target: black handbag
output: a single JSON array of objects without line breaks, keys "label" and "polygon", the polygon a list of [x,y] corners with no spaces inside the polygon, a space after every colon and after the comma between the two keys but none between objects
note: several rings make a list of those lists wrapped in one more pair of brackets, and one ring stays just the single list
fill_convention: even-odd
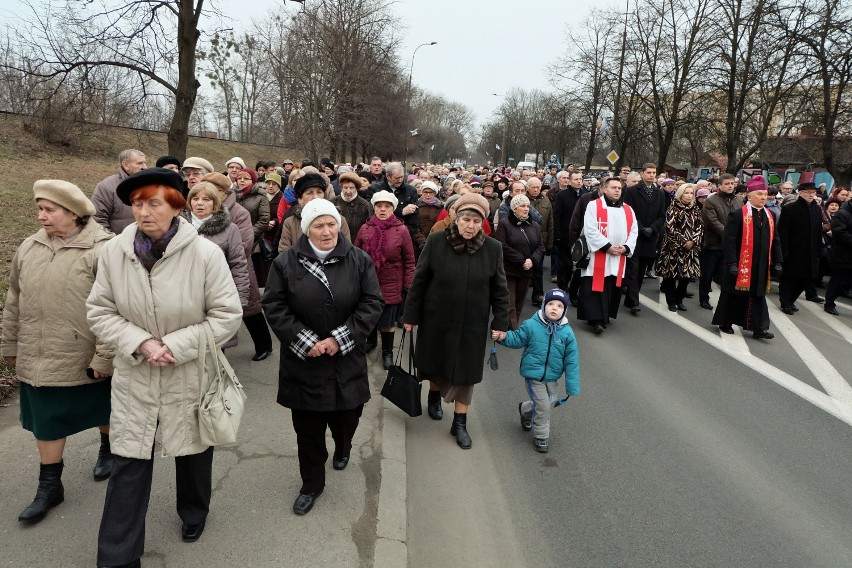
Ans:
[{"label": "black handbag", "polygon": [[416,376],[414,340],[413,335],[409,343],[408,356],[408,371],[401,368],[402,358],[407,332],[403,331],[400,347],[393,365],[389,368],[386,380],[380,394],[411,417],[416,417],[422,415],[421,392],[422,385]]},{"label": "black handbag", "polygon": [[573,244],[571,248],[571,254],[572,260],[575,264],[576,268],[583,269],[589,265],[590,261],[590,253],[587,241],[585,235],[581,235]]}]

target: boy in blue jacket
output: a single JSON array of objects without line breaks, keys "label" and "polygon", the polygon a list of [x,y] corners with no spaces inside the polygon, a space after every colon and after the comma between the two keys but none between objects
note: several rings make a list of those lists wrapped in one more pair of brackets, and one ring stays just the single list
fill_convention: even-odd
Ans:
[{"label": "boy in blue jacket", "polygon": [[[517,331],[492,331],[492,338],[509,348],[524,348],[520,366],[520,373],[525,379],[530,400],[518,404],[521,426],[526,431],[533,430],[535,451],[546,453],[549,448],[550,420],[552,408],[563,404],[569,396],[579,394],[579,356],[575,335],[565,316],[568,294],[558,287],[547,292],[543,300],[541,309],[523,323]],[[565,373],[565,391],[567,396],[561,400],[557,394],[557,380]]]}]

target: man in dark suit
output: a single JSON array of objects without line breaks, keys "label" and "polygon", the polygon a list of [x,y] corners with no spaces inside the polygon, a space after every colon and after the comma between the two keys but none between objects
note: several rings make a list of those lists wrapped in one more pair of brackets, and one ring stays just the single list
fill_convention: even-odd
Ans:
[{"label": "man in dark suit", "polygon": [[641,180],[637,185],[627,188],[623,199],[634,211],[639,232],[636,248],[633,255],[627,260],[626,275],[626,295],[624,304],[633,315],[638,315],[641,310],[639,298],[644,275],[647,269],[653,266],[656,259],[658,238],[664,228],[666,205],[666,198],[664,193],[655,182],[656,178],[656,166],[651,163],[645,163],[641,172]]},{"label": "man in dark suit", "polygon": [[[817,277],[819,265],[819,250],[821,246],[822,217],[819,205],[815,201],[817,189],[813,182],[799,184],[798,191],[798,199],[782,208],[778,223],[778,227],[783,259],[783,267],[779,283],[779,293],[782,312],[791,315],[798,311],[794,303],[802,292],[806,291],[809,283]],[[817,302],[816,296],[808,296],[808,300]]]}]

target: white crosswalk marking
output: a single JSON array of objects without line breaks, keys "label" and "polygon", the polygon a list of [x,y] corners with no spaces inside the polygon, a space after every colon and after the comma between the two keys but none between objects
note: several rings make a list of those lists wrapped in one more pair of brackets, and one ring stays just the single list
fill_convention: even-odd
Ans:
[{"label": "white crosswalk marking", "polygon": [[[852,390],[849,385],[830,363],[825,362],[830,368],[829,373],[834,372],[834,376],[827,379],[833,388],[826,388],[827,394],[813,387],[784,371],[752,354],[746,342],[735,325],[735,335],[730,335],[714,332],[693,322],[677,313],[669,312],[666,307],[645,294],[640,294],[646,307],[709,345],[734,358],[739,362],[846,423],[852,426],[852,401],[847,400],[847,392]],[[811,365],[822,365],[812,359],[808,360],[802,359],[815,376],[820,372],[827,371],[826,366],[815,369]],[[714,305],[718,299],[715,294],[711,301]],[[773,321],[776,326],[781,317],[776,317]],[[839,385],[838,380],[846,384],[846,388]],[[810,350],[817,351],[811,343]],[[777,316],[783,316],[776,308]],[[832,390],[839,398],[832,396]],[[801,356],[800,349],[796,352]]]},{"label": "white crosswalk marking", "polygon": [[840,318],[826,313],[823,309],[821,305],[805,301],[796,305],[801,306],[814,314],[824,323],[838,334],[844,340],[852,344],[852,328],[842,322],[849,321],[848,318]]}]

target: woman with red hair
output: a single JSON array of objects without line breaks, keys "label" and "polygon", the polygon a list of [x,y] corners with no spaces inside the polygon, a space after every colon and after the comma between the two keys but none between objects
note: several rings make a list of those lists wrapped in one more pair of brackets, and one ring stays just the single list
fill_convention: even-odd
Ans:
[{"label": "woman with red hair", "polygon": [[182,178],[171,170],[152,168],[130,176],[117,186],[117,196],[132,209],[135,222],[103,248],[95,284],[87,300],[88,320],[93,332],[114,351],[110,427],[110,442],[115,461],[107,490],[98,541],[98,566],[137,566],[144,551],[144,527],[152,481],[155,434],[159,437],[162,455],[175,456],[177,511],[183,523],[182,538],[189,543],[198,539],[204,530],[211,496],[213,448],[201,443],[198,421],[198,405],[204,388],[202,377],[208,358],[197,349],[206,330],[212,330],[216,350],[238,331],[242,314],[241,302],[225,257],[217,245],[199,236],[194,227],[179,215],[186,204],[181,192]]}]

